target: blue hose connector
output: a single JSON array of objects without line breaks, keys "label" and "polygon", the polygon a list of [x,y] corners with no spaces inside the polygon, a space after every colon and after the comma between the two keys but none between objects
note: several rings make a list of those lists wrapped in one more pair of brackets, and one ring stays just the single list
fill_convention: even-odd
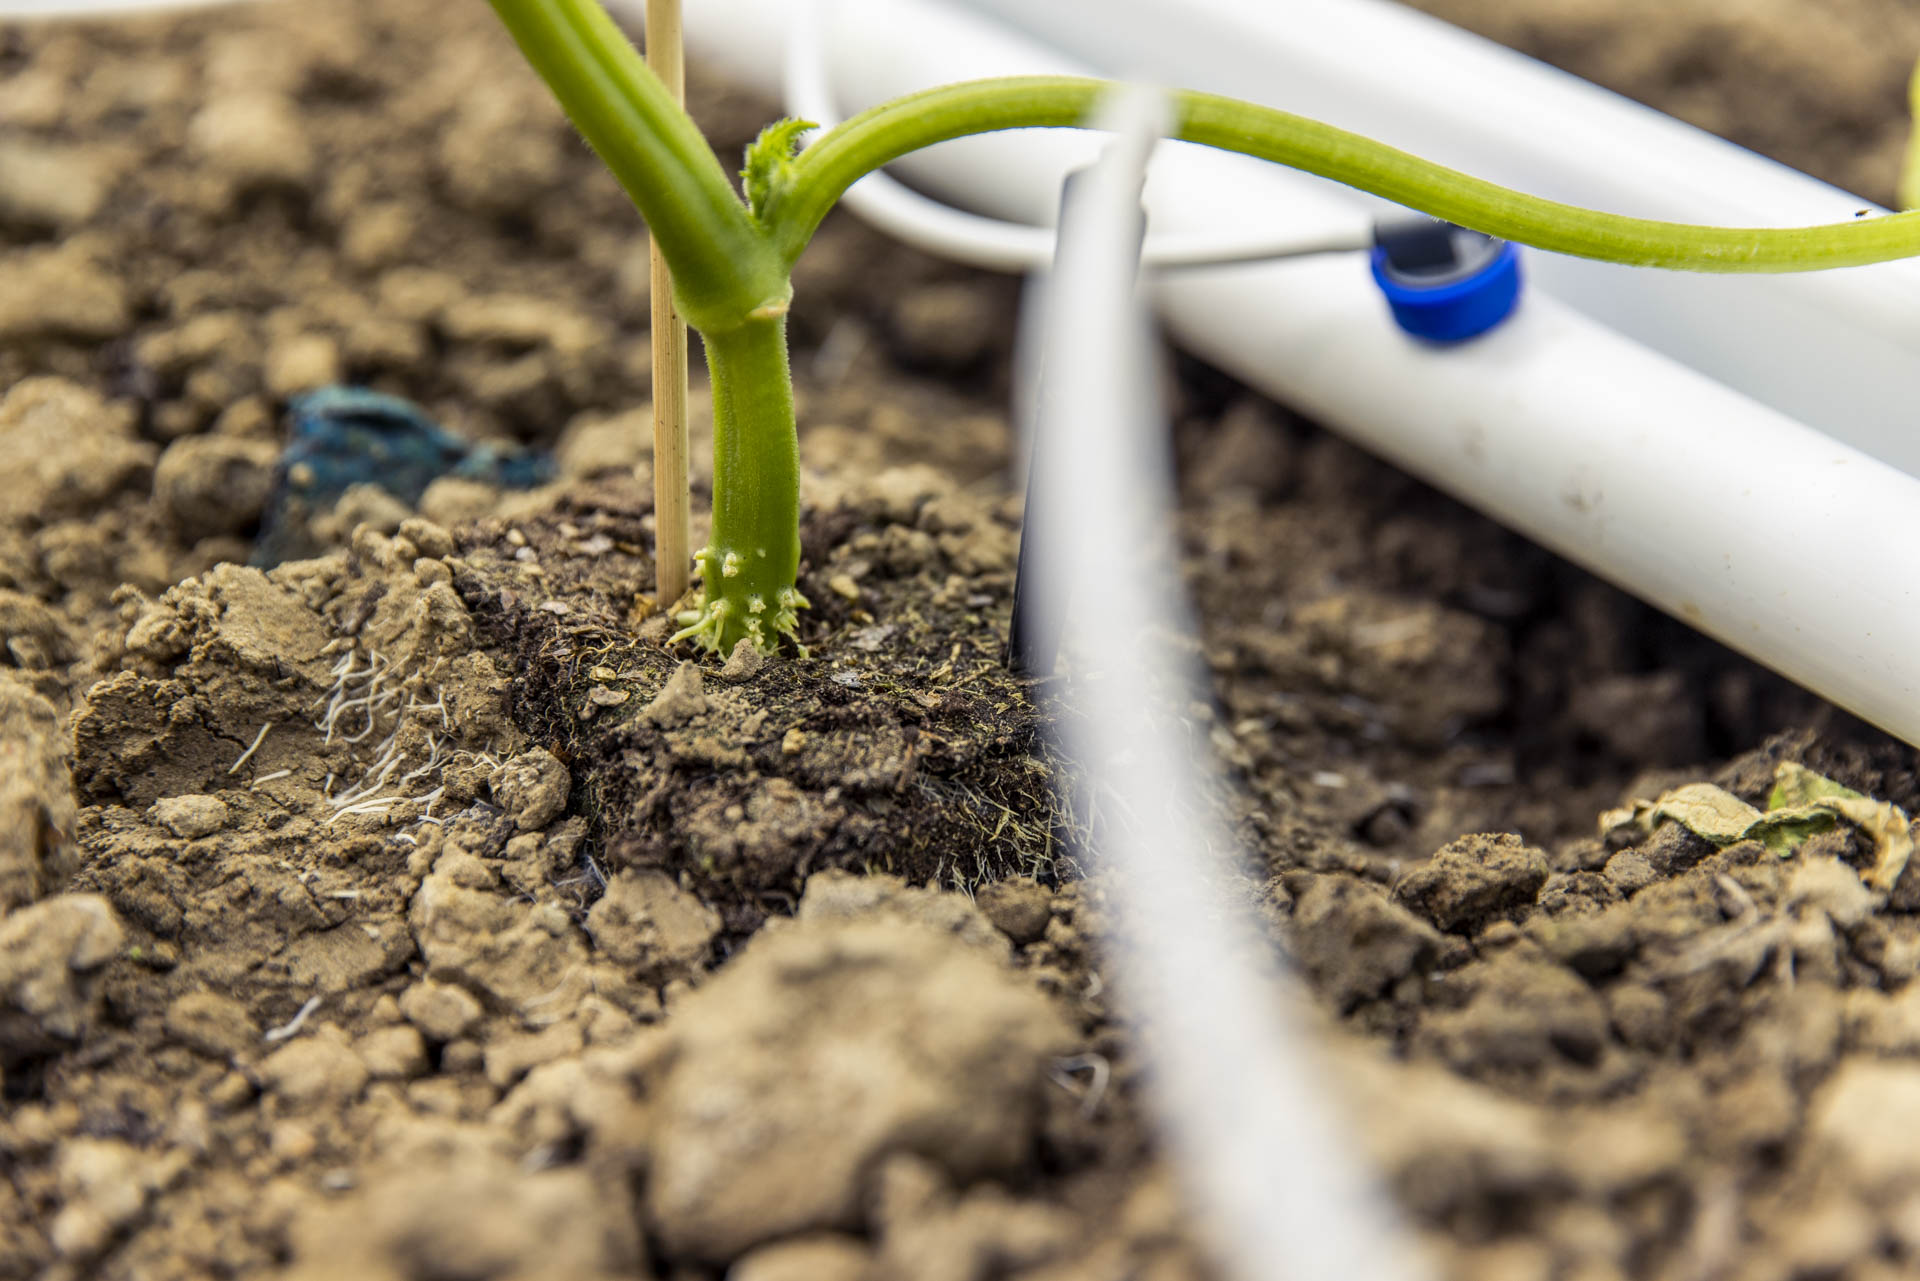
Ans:
[{"label": "blue hose connector", "polygon": [[1513,244],[1436,220],[1377,226],[1371,258],[1371,273],[1388,300],[1395,321],[1407,333],[1436,343],[1457,343],[1479,336],[1496,326],[1513,311],[1520,293],[1519,253]]}]

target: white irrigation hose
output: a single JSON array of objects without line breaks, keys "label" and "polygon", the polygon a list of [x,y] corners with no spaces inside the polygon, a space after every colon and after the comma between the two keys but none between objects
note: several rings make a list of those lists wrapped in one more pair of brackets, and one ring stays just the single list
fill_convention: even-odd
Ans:
[{"label": "white irrigation hose", "polygon": [[1167,639],[1189,621],[1167,549],[1172,533],[1171,448],[1150,373],[1154,366],[1144,306],[1136,293],[1139,203],[1147,154],[1164,123],[1165,99],[1153,91],[1130,91],[1108,108],[1116,139],[1099,162],[1075,181],[1065,204],[1058,260],[1047,284],[1040,329],[1022,338],[1043,348],[1038,436],[1072,468],[1037,469],[1033,504],[1051,513],[1047,546],[1058,559],[1046,579],[1074,585],[1066,641],[1076,669],[1059,729],[1102,818],[1092,855],[1118,917],[1110,951],[1117,991],[1150,1048],[1149,1099],[1177,1170],[1208,1225],[1222,1268],[1236,1281],[1414,1281],[1427,1276],[1388,1201],[1355,1159],[1352,1136],[1329,1115],[1328,1091],[1255,959],[1271,954],[1249,914],[1222,889],[1234,871],[1222,859],[1233,844],[1204,810],[1209,782],[1168,699],[1195,675]]},{"label": "white irrigation hose", "polygon": [[[883,172],[875,172],[854,183],[841,202],[885,232],[917,248],[983,269],[1022,272],[1043,269],[1051,265],[1055,247],[1054,229],[982,216],[924,196]],[[1218,232],[1150,234],[1142,250],[1144,266],[1157,269],[1206,266],[1368,249],[1372,242],[1369,226],[1358,223],[1350,226],[1235,235]],[[827,48],[828,0],[793,0],[784,67],[784,102],[789,117],[813,121],[820,129],[805,140],[810,143],[843,120],[832,91]],[[614,0],[614,10],[632,7]]]},{"label": "white irrigation hose", "polygon": [[67,18],[124,16],[147,12],[181,10],[208,7],[231,2],[228,0],[0,0],[0,19],[31,18]]}]

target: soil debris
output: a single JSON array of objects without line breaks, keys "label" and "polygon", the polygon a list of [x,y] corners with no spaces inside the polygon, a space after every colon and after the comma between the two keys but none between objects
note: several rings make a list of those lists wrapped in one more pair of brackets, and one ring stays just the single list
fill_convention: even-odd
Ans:
[{"label": "soil debris", "polygon": [[1294,900],[1290,931],[1296,960],[1325,998],[1343,1010],[1387,992],[1394,985],[1430,968],[1444,952],[1441,938],[1431,927],[1394,902],[1380,888],[1361,881],[1335,876],[1316,877]]},{"label": "soil debris", "polygon": [[[914,504],[894,504],[885,496],[900,478],[884,473],[810,517],[824,563],[807,568],[802,591],[823,603],[803,625],[803,641],[820,652],[756,668],[731,663],[711,685],[698,664],[676,661],[642,630],[638,643],[624,626],[644,579],[645,564],[614,554],[583,561],[573,549],[595,529],[616,548],[631,537],[624,512],[601,510],[584,522],[555,512],[479,532],[463,552],[454,584],[491,642],[510,648],[537,678],[515,685],[515,716],[572,762],[592,842],[610,871],[658,868],[739,903],[726,919],[730,931],[753,928],[764,896],[792,896],[812,870],[845,866],[970,887],[1010,872],[1054,876],[1074,820],[1060,811],[1028,690],[1002,667],[1013,564],[1001,547],[1002,517],[940,477],[918,480]],[[861,606],[819,589],[816,581],[852,566],[862,575]],[[900,620],[881,645],[847,644],[876,614]]]},{"label": "soil debris", "polygon": [[25,905],[63,888],[79,865],[79,850],[72,839],[78,822],[71,779],[66,765],[64,736],[54,706],[11,673],[0,672],[0,914]]},{"label": "soil debris", "polygon": [[1495,919],[1510,919],[1532,905],[1549,875],[1547,855],[1511,834],[1466,836],[1440,849],[1428,861],[1409,871],[1394,884],[1393,897],[1443,930],[1454,933],[1475,933]]},{"label": "soil debris", "polygon": [[620,1215],[617,1198],[604,1197],[592,1171],[575,1166],[529,1170],[478,1126],[413,1122],[400,1128],[367,1181],[333,1203],[301,1202],[284,1231],[293,1263],[282,1275],[289,1281],[316,1281],[349,1275],[375,1281],[414,1281],[435,1276],[496,1277],[562,1276],[587,1281],[644,1275],[642,1240],[632,1219]]},{"label": "soil debris", "polygon": [[13,382],[0,402],[0,521],[44,523],[97,511],[122,489],[144,484],[157,461],[154,447],[133,435],[133,416],[123,405],[111,405],[96,392],[67,380],[48,377]]},{"label": "soil debris", "polygon": [[63,894],[9,912],[0,922],[0,1025],[0,1068],[78,1043],[96,1018],[102,994],[97,973],[120,953],[125,934],[110,905],[97,895]]},{"label": "soil debris", "polygon": [[454,1041],[472,1029],[482,1016],[483,1010],[477,999],[463,988],[427,979],[410,985],[399,997],[399,1011],[428,1038],[442,1044]]},{"label": "soil debris", "polygon": [[586,928],[597,950],[654,986],[696,978],[708,965],[712,946],[723,924],[718,914],[660,872],[630,871],[615,875],[588,913]]},{"label": "soil debris", "polygon": [[977,895],[978,906],[991,922],[1016,945],[1032,944],[1042,938],[1052,915],[1052,896],[1046,888],[1030,878],[1014,877],[996,881],[981,887]]},{"label": "soil debris", "polygon": [[565,811],[570,783],[566,766],[549,751],[537,747],[504,763],[490,776],[489,785],[494,799],[521,832],[538,831],[548,826]]},{"label": "soil debris", "polygon": [[[659,1088],[647,1205],[663,1239],[679,1253],[722,1261],[782,1234],[860,1226],[866,1178],[892,1152],[914,1152],[936,1162],[948,1177],[967,1180],[1016,1170],[1032,1142],[1045,1061],[1071,1046],[1070,1032],[1042,998],[974,949],[924,929],[880,921],[836,926],[805,922],[761,937],[733,964],[676,1010],[670,1028],[673,1062]],[[759,1122],[746,1130],[725,1121],[739,1100],[755,1099]],[[884,1025],[863,1017],[873,1007],[892,1011]]]},{"label": "soil debris", "polygon": [[[698,1278],[1019,1281],[1210,1275],[1145,1115],[1141,1057],[1105,983],[1105,886],[1078,878],[1074,844],[1112,799],[1076,794],[1039,736],[1055,692],[1001,669],[1018,517],[1006,399],[1017,286],[926,260],[836,215],[800,263],[791,329],[804,425],[806,658],[682,667],[648,561],[645,242],[619,188],[582,147],[485,8],[359,1],[0,31],[0,726],[0,1277]],[[1920,803],[1915,756],[1232,383],[1183,360],[1169,390],[1181,468],[1181,546],[1211,688],[1183,709],[1193,744],[1229,767],[1228,827],[1251,855],[1234,883],[1305,977],[1302,1004],[1365,1146],[1446,1277],[1885,1278],[1920,1261],[1906,1133],[1920,1051],[1920,868],[1882,859]],[[1901,20],[1860,2],[1805,16],[1716,0],[1628,8],[1430,0],[1827,172],[1889,187],[1903,137]],[[403,499],[365,485],[309,514],[298,561],[250,570],[290,397],[339,380],[403,398],[488,458],[553,449],[560,480],[522,493],[453,475]],[[1806,832],[1787,860],[1745,833],[1716,842],[1677,822],[1596,830],[1596,815],[1692,784],[1764,814],[1783,761],[1859,794],[1877,817]],[[727,153],[777,112],[695,71],[695,110]],[[1767,77],[1763,112],[1699,71]]]},{"label": "soil debris", "polygon": [[177,837],[190,840],[210,835],[222,829],[228,822],[229,812],[225,802],[216,796],[190,795],[163,798],[155,802],[150,811],[150,817]]}]

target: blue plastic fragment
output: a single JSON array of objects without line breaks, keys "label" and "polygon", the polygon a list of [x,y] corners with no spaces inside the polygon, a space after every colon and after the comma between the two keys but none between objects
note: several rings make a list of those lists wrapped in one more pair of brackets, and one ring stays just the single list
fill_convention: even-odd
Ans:
[{"label": "blue plastic fragment", "polygon": [[275,468],[274,484],[251,561],[261,567],[316,553],[307,526],[312,516],[329,510],[352,486],[372,483],[409,505],[416,505],[432,481],[447,476],[468,478],[509,489],[528,489],[551,479],[555,470],[545,453],[502,450],[492,445],[467,442],[438,426],[420,407],[404,399],[353,386],[329,386],[295,397],[288,406],[289,441]]},{"label": "blue plastic fragment", "polygon": [[1417,224],[1378,228],[1371,256],[1372,275],[1388,300],[1395,322],[1407,333],[1433,342],[1450,343],[1475,338],[1496,326],[1516,308],[1521,284],[1518,249],[1510,242],[1498,240],[1442,222],[1430,221]]}]

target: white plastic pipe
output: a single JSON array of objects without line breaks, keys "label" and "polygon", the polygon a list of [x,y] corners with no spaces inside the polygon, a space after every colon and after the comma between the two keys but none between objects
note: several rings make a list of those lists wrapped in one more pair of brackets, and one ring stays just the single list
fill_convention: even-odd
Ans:
[{"label": "white plastic pipe", "polygon": [[[969,212],[920,194],[882,171],[863,176],[841,199],[868,222],[927,251],[988,270],[1025,272],[1046,269],[1052,261],[1056,243],[1053,228],[996,219]],[[1358,222],[1343,229],[1259,235],[1229,240],[1214,234],[1150,235],[1142,248],[1142,264],[1152,268],[1188,267],[1367,249],[1371,243],[1370,229]],[[821,5],[814,0],[789,0],[789,37],[786,43],[783,82],[787,115],[813,122],[822,131],[808,136],[814,140],[843,120],[835,103]]]},{"label": "white plastic pipe", "polygon": [[[1327,121],[1490,180],[1568,203],[1684,222],[1775,226],[1844,221],[1861,211],[1884,212],[1867,201],[1495,43],[1388,0],[960,0],[961,5],[1102,71],[1229,94]],[[1912,428],[1913,381],[1920,354],[1920,260],[1796,276],[1722,276],[1648,271],[1560,256],[1534,255],[1529,264],[1536,285],[1596,319],[1840,440],[1920,475],[1920,433]]]},{"label": "white plastic pipe", "polygon": [[1148,1029],[1153,1050],[1147,1093],[1177,1169],[1210,1220],[1212,1244],[1226,1275],[1242,1281],[1416,1281],[1426,1275],[1387,1200],[1356,1162],[1351,1139],[1326,1111],[1325,1092],[1266,976],[1251,961],[1268,953],[1244,906],[1226,896],[1222,853],[1233,846],[1204,809],[1210,783],[1168,708],[1185,702],[1174,692],[1196,675],[1168,643],[1169,629],[1189,623],[1166,544],[1173,526],[1169,432],[1158,414],[1146,310],[1136,292],[1139,202],[1147,154],[1164,127],[1165,100],[1158,92],[1131,90],[1102,111],[1117,136],[1106,154],[1074,183],[1062,214],[1060,244],[1036,325],[1021,341],[1043,366],[1036,438],[1063,467],[1036,467],[1030,512],[1047,512],[1035,572],[1055,590],[1071,590],[1067,642],[1077,664],[1056,729],[1103,818],[1090,856],[1106,878],[1116,917],[1111,957],[1124,1010]]},{"label": "white plastic pipe", "polygon": [[[1550,296],[1560,260],[1533,253],[1525,261],[1536,282],[1514,317],[1492,335],[1461,347],[1434,350],[1399,333],[1358,260],[1314,260],[1163,274],[1155,290],[1169,328],[1189,348],[1513,527],[1912,743],[1920,737],[1920,600],[1920,481],[1758,398],[1627,337]],[[1690,278],[1654,272],[1612,273],[1664,287],[1734,285],[1757,296],[1715,318],[1724,350],[1770,342],[1760,372],[1892,405],[1915,361],[1819,368],[1821,308],[1785,327],[1827,292],[1875,299],[1851,320],[1880,352],[1904,351],[1920,312],[1913,267],[1899,264],[1814,277]],[[843,0],[832,6],[832,78],[847,112],[934,83],[993,74],[1087,72],[1086,65],[970,13],[930,0]],[[1370,217],[1376,202],[1267,164],[1171,145],[1156,156],[1146,191],[1153,224],[1164,231],[1246,234],[1289,226],[1314,234]],[[1090,161],[1098,143],[1063,131],[1022,131],[943,143],[900,166],[920,185],[980,213],[1044,225],[1062,173]],[[688,36],[698,48],[769,88],[779,82],[783,29],[778,0],[704,0]],[[1668,169],[1661,136],[1685,136],[1683,164],[1698,169],[1723,147],[1733,168],[1768,163],[1667,121],[1638,136],[1659,173]],[[1106,38],[1177,45],[1181,21],[1107,22]],[[1821,216],[1803,178],[1786,172],[1783,222]],[[1876,427],[1875,447],[1920,469],[1911,439]],[[1628,192],[1596,203],[1655,215]],[[1299,0],[1299,13],[1340,10],[1331,0]],[[1618,99],[1595,90],[1603,126]],[[1522,87],[1542,71],[1516,58]],[[1891,324],[1911,291],[1906,330]],[[1474,71],[1497,80],[1497,61]],[[1403,39],[1434,29],[1422,19]],[[1629,296],[1623,307],[1659,308]]]}]

